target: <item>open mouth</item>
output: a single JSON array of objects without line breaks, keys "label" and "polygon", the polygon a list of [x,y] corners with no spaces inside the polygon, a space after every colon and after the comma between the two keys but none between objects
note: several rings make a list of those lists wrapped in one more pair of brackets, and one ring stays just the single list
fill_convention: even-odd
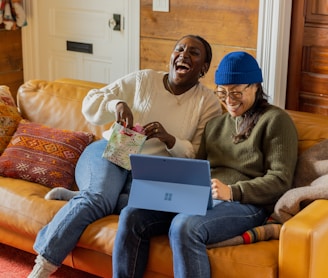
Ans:
[{"label": "open mouth", "polygon": [[184,62],[178,61],[175,66],[177,72],[180,73],[186,73],[190,71],[191,69],[190,65]]},{"label": "open mouth", "polygon": [[237,103],[239,104],[231,105],[226,104],[228,110],[232,112],[236,112],[239,108],[241,105],[241,103]]}]

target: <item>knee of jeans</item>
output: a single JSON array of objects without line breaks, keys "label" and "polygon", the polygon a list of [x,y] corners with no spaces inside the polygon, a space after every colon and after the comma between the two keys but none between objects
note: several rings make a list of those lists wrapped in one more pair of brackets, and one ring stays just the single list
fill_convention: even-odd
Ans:
[{"label": "knee of jeans", "polygon": [[90,144],[85,148],[80,157],[79,162],[82,158],[82,160],[87,159],[91,159],[97,156],[99,157],[99,156],[101,157],[104,150],[107,144],[105,140],[98,140]]},{"label": "knee of jeans", "polygon": [[104,140],[97,140],[86,147],[80,156],[77,162],[75,170],[75,175],[77,180],[80,180],[80,182],[85,182],[84,180],[89,174],[89,167],[90,161],[94,161],[97,157],[102,158],[102,154],[104,150],[106,145],[106,141]]},{"label": "knee of jeans", "polygon": [[102,153],[107,144],[107,141],[104,139],[100,139],[102,140],[97,140],[93,142],[86,147],[84,151],[94,152],[96,151],[100,152],[101,151]]},{"label": "knee of jeans", "polygon": [[80,200],[80,206],[86,207],[89,211],[93,211],[98,213],[97,214],[101,213],[104,216],[113,213],[114,209],[113,205],[100,194],[87,191],[80,191],[80,193],[77,198],[81,199]]},{"label": "knee of jeans", "polygon": [[119,219],[119,224],[130,225],[134,225],[132,224],[138,222],[136,217],[135,217],[133,212],[136,210],[135,208],[126,206],[128,207],[124,207],[121,211]]},{"label": "knee of jeans", "polygon": [[173,219],[170,227],[169,234],[170,238],[174,238],[176,240],[182,241],[185,239],[190,238],[194,232],[193,232],[195,225],[193,224],[194,222],[192,217],[188,215],[182,214],[177,214]]},{"label": "knee of jeans", "polygon": [[[132,216],[134,210],[136,210],[135,208],[131,207],[126,207],[122,209],[120,217],[120,222],[122,217],[122,220],[123,218],[125,222],[126,221]],[[132,219],[134,218],[133,216]]]}]

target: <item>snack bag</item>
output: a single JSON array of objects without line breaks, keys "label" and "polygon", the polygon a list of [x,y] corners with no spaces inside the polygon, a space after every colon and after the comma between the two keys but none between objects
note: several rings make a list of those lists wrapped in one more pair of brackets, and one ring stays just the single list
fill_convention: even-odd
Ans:
[{"label": "snack bag", "polygon": [[140,127],[134,128],[136,130],[129,129],[115,122],[110,129],[110,134],[107,145],[102,156],[107,159],[113,163],[122,167],[128,170],[132,170],[131,169],[129,154],[139,153],[141,150],[145,142],[147,137],[144,135],[140,129]]}]

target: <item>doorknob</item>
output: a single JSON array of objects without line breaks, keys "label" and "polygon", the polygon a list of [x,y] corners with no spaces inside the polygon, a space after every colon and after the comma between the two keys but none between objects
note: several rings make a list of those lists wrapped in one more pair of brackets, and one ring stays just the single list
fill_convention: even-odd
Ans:
[{"label": "doorknob", "polygon": [[108,25],[109,23],[109,27],[113,29],[115,31],[121,31],[122,27],[121,22],[121,15],[119,14],[113,14],[113,18],[110,19]]}]

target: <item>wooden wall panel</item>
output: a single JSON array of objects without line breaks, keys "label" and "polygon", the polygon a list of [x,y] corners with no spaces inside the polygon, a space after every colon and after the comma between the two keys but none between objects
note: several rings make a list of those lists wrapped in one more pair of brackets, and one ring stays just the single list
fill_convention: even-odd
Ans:
[{"label": "wooden wall panel", "polygon": [[23,66],[22,49],[21,34],[21,30],[10,31],[4,30],[0,30],[0,81],[0,85],[7,85],[16,100],[17,90],[24,80],[23,75]]},{"label": "wooden wall panel", "polygon": [[219,62],[224,55],[231,51],[244,50],[255,56],[257,43],[258,14],[259,4],[258,0],[233,1],[227,0],[209,0],[205,1],[201,0],[190,0],[186,1],[174,0],[170,0],[170,13],[152,11],[152,0],[141,0],[140,31],[140,68],[152,68],[158,70],[168,70],[168,61],[175,41],[184,35],[189,34],[195,34],[200,35],[209,41],[212,47],[213,53],[213,57],[210,70],[202,83],[212,87],[214,86],[214,73]]},{"label": "wooden wall panel", "polygon": [[[219,62],[224,55],[231,51],[244,50],[255,56],[257,41],[257,29],[259,2],[258,0],[245,0],[241,1],[219,0],[190,0],[186,1],[176,0],[170,0],[170,13],[152,11],[152,0],[140,0],[140,68],[152,68],[158,70],[168,70],[169,55],[176,40],[189,33],[201,35],[211,43],[213,51],[213,58],[210,70],[202,81],[209,86],[214,86],[214,73]],[[15,96],[18,86],[23,83],[23,73],[21,39],[21,34],[20,30],[14,31],[8,31],[0,30],[0,84],[7,84]]]},{"label": "wooden wall panel", "polygon": [[[141,68],[145,69],[148,68],[159,70],[168,71],[169,69],[169,63],[170,55],[174,45],[174,41],[166,40],[162,40],[150,38],[141,38],[140,44],[140,48],[142,49],[143,56]],[[203,77],[202,82],[211,88],[214,88],[214,74],[217,68],[219,62],[224,55],[232,51],[242,50],[246,51],[255,57],[256,55],[256,49],[245,49],[241,47],[232,47],[220,45],[212,44],[212,50],[213,54],[212,61],[209,71],[205,77]]]},{"label": "wooden wall panel", "polygon": [[323,24],[328,24],[328,19],[326,15],[328,14],[328,9],[327,0],[309,0],[311,1],[307,1],[307,8],[305,12],[306,20],[306,22],[316,23]]},{"label": "wooden wall panel", "polygon": [[293,1],[293,7],[291,33],[289,62],[287,82],[286,108],[292,110],[328,115],[328,92],[327,90],[328,82],[328,11],[327,0],[302,0],[298,1]]}]

